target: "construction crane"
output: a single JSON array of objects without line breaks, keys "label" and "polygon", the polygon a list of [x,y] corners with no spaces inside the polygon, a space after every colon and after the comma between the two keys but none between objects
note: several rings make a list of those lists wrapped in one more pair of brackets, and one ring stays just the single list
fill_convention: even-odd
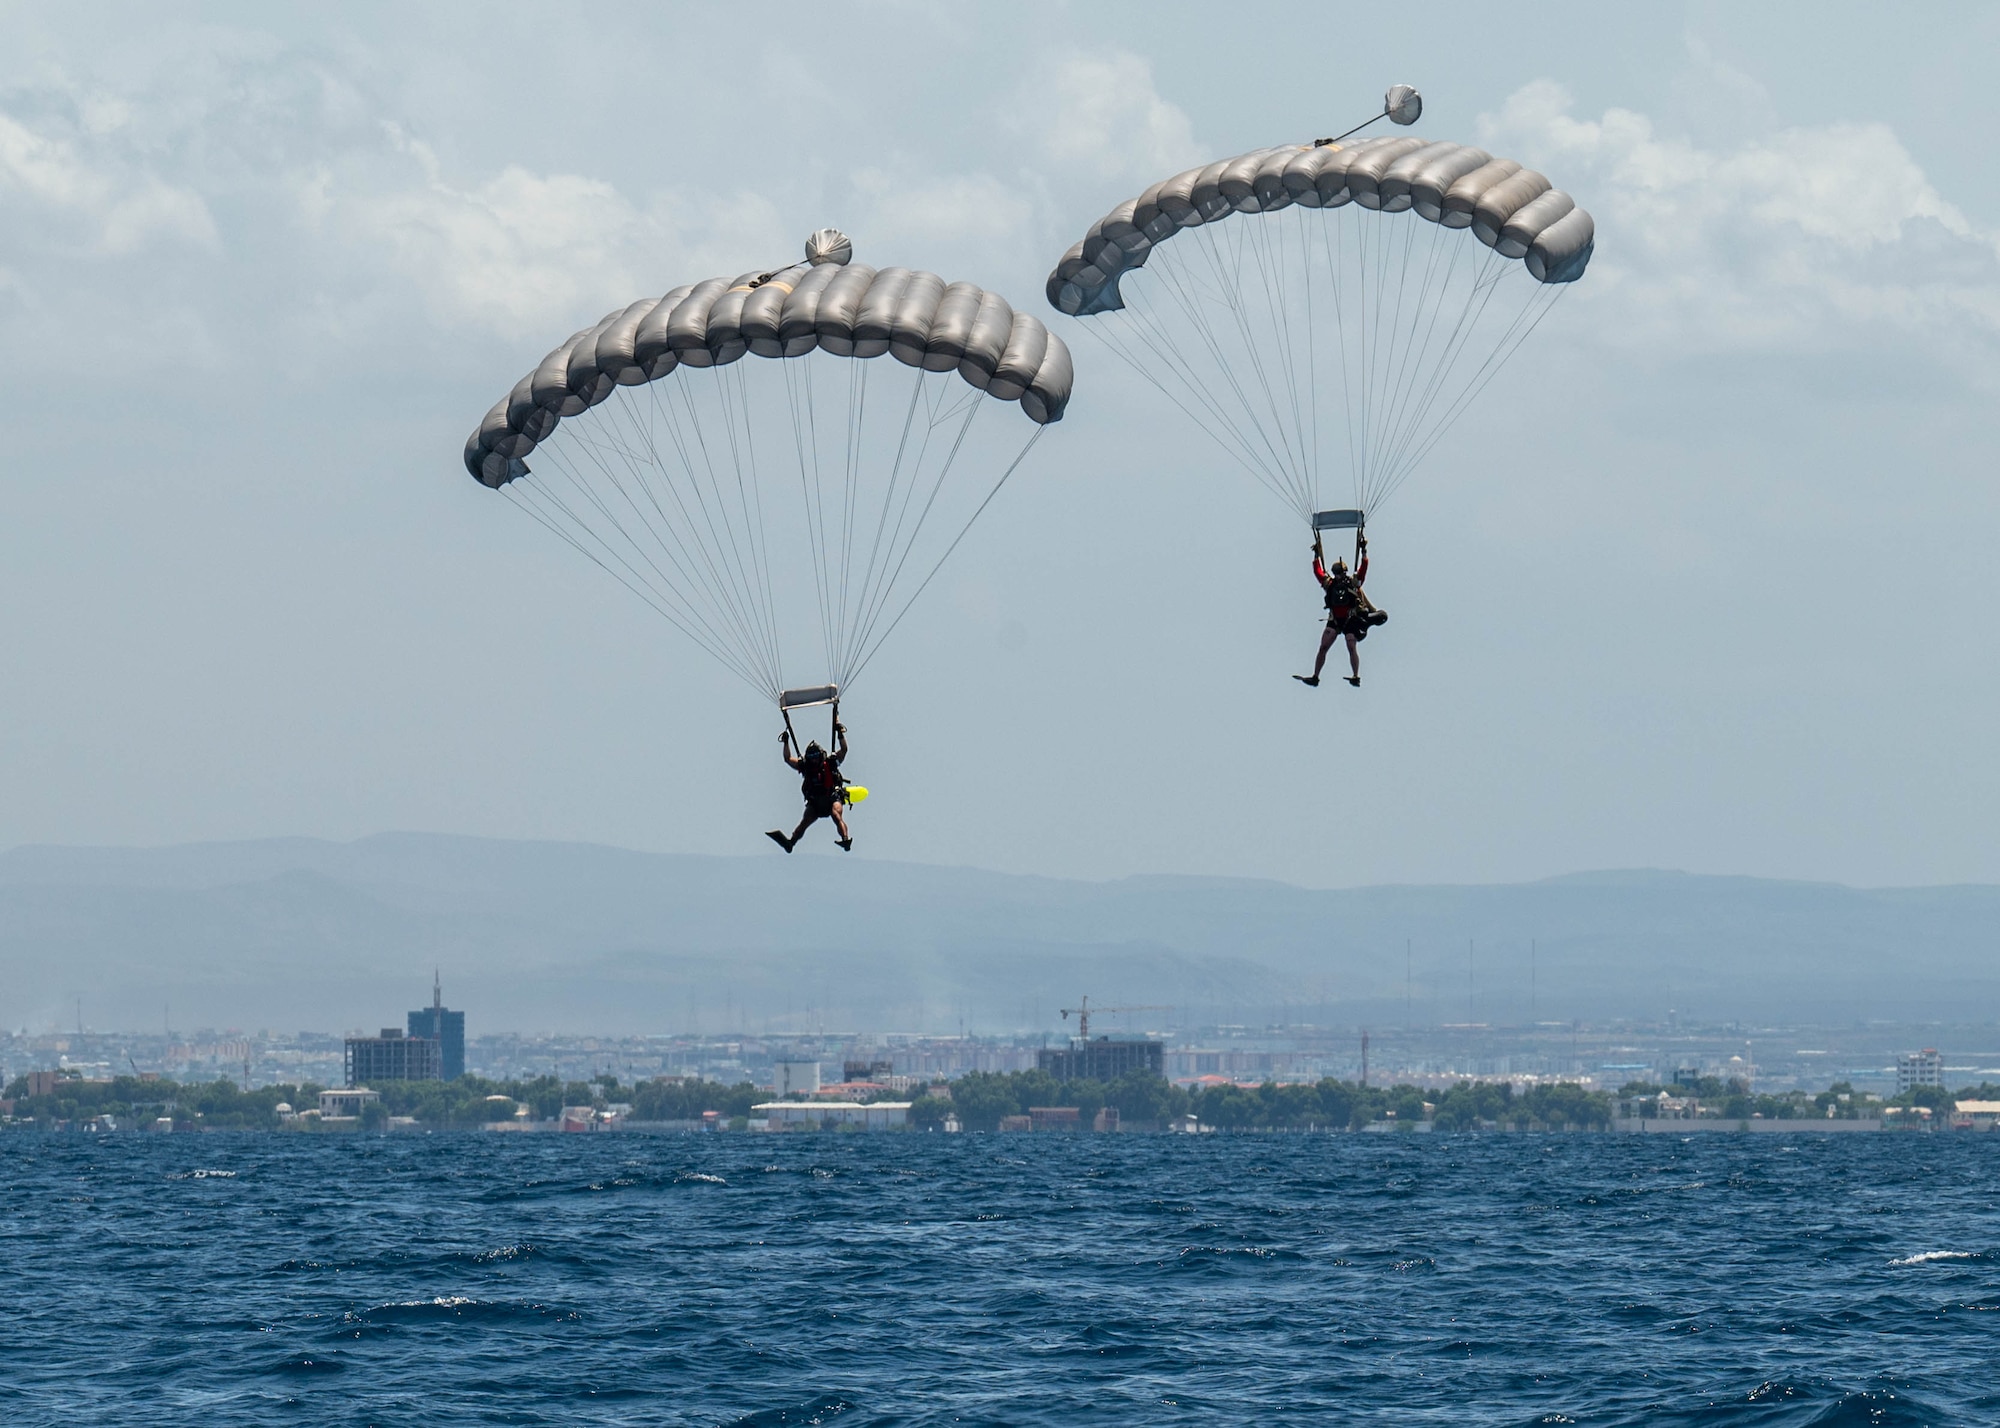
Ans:
[{"label": "construction crane", "polygon": [[1065,1021],[1072,1014],[1077,1015],[1079,1020],[1079,1038],[1088,1041],[1090,1017],[1094,1014],[1113,1014],[1127,1012],[1161,1010],[1173,1010],[1171,1006],[1155,1005],[1138,1005],[1091,1008],[1087,994],[1082,1000],[1082,1007],[1075,1009],[1061,1009],[1060,1014]]}]

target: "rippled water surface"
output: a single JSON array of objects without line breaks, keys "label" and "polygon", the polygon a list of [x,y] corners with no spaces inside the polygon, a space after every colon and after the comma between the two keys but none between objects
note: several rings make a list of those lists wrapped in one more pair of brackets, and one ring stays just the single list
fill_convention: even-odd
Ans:
[{"label": "rippled water surface", "polygon": [[466,1136],[0,1136],[0,1423],[25,1424],[499,1423],[772,1425],[1434,1422],[1441,1424],[1895,1424],[2000,1422],[2000,1136],[1490,1136],[1484,1137]]}]

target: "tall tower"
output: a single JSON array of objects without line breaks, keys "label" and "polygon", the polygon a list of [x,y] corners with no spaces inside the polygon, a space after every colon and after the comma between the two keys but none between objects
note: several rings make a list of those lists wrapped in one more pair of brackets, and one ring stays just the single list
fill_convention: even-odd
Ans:
[{"label": "tall tower", "polygon": [[433,1001],[430,1006],[409,1012],[407,1020],[409,1036],[432,1039],[439,1043],[440,1075],[448,1081],[464,1075],[464,1012],[447,1009],[442,1004],[440,972],[434,968]]}]

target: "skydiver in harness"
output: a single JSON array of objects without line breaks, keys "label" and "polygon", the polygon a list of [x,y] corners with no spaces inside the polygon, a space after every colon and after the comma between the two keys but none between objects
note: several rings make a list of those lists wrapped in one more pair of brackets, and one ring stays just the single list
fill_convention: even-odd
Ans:
[{"label": "skydiver in harness", "polygon": [[1317,687],[1328,652],[1337,636],[1344,636],[1352,673],[1344,679],[1354,687],[1359,687],[1358,641],[1365,639],[1370,629],[1386,622],[1387,614],[1373,605],[1362,589],[1369,567],[1366,536],[1357,530],[1357,565],[1351,573],[1342,559],[1336,557],[1330,568],[1326,565],[1320,536],[1315,532],[1313,571],[1323,589],[1328,616],[1311,675],[1292,676],[1307,686]]},{"label": "skydiver in harness", "polygon": [[795,738],[789,723],[780,737],[782,756],[787,765],[801,774],[801,789],[805,802],[804,817],[789,837],[780,830],[768,830],[767,835],[788,853],[792,852],[808,828],[820,818],[831,817],[839,832],[838,847],[851,852],[853,840],[843,815],[849,802],[848,791],[839,766],[849,752],[845,727],[836,717],[834,724],[835,748],[830,754],[816,741],[808,742],[802,754],[794,756]]}]

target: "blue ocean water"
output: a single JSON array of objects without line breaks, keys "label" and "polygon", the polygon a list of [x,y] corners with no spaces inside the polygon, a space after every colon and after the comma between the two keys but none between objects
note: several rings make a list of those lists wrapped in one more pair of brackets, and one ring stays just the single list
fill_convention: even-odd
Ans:
[{"label": "blue ocean water", "polygon": [[1287,1423],[1891,1425],[2000,1422],[2000,1136],[752,1136],[483,1136],[0,1136],[0,1423],[36,1424],[645,1424],[756,1425]]}]

